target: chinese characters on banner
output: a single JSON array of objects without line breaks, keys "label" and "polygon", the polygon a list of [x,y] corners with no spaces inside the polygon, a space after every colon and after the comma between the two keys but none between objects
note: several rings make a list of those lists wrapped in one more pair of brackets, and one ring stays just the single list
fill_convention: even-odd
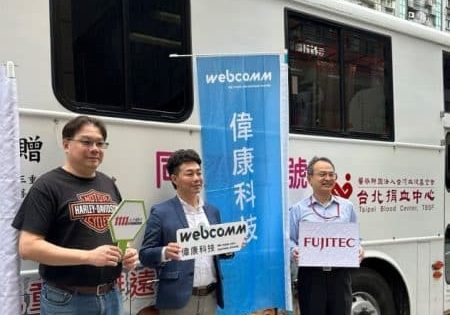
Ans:
[{"label": "chinese characters on banner", "polygon": [[[288,290],[286,284],[289,280],[289,275],[284,263],[283,221],[285,216],[283,199],[285,186],[283,177],[285,165],[282,154],[287,146],[287,132],[280,132],[284,126],[280,123],[287,120],[282,109],[288,106],[282,102],[284,96],[280,88],[285,82],[285,73],[280,77],[281,56],[277,55],[197,57],[197,69],[200,106],[202,153],[204,164],[206,200],[221,209],[222,222],[246,221],[248,227],[247,246],[231,260],[222,262],[225,280],[225,314],[244,314],[269,307],[286,308]],[[242,295],[252,294],[252,299],[242,299]]]}]

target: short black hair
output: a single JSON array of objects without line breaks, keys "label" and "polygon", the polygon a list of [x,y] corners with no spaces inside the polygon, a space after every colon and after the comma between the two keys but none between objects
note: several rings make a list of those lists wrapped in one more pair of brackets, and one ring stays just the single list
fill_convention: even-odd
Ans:
[{"label": "short black hair", "polygon": [[177,174],[179,172],[179,168],[181,164],[188,162],[195,162],[200,165],[201,165],[201,159],[197,152],[191,149],[181,149],[172,153],[168,160],[166,165],[169,175]]},{"label": "short black hair", "polygon": [[62,134],[62,139],[69,139],[73,138],[76,134],[83,126],[88,125],[93,125],[99,129],[104,141],[107,137],[107,132],[106,127],[102,121],[96,118],[91,117],[87,116],[78,116],[65,123],[67,124],[63,127]]},{"label": "short black hair", "polygon": [[[169,176],[178,174],[179,170],[179,167],[184,163],[191,162],[195,162],[199,165],[201,165],[201,159],[197,152],[191,149],[181,149],[172,153],[168,160],[166,165],[169,175]],[[177,186],[172,182],[171,181],[172,185],[177,190]]]}]

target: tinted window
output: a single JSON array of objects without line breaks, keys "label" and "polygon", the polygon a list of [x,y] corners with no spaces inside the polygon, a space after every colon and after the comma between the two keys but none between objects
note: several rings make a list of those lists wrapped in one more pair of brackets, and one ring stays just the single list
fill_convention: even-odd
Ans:
[{"label": "tinted window", "polygon": [[450,53],[448,52],[444,52],[443,55],[443,66],[444,86],[444,92],[445,110],[446,112],[450,112]]},{"label": "tinted window", "polygon": [[190,58],[170,58],[169,54],[190,54],[189,13],[189,2],[180,0],[76,0],[51,0],[52,20],[53,82],[55,93],[63,104],[73,111],[143,119],[180,121],[188,117],[192,109],[192,91],[191,62]]},{"label": "tinted window", "polygon": [[383,140],[393,140],[392,68],[390,38],[383,36],[343,26],[292,12],[287,12],[287,43],[289,55],[290,126],[291,132]]}]

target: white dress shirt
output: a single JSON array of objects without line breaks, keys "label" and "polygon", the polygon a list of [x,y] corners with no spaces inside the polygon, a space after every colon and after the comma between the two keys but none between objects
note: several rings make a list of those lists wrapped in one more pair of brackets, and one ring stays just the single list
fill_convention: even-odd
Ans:
[{"label": "white dress shirt", "polygon": [[[195,259],[194,271],[194,275],[193,286],[198,287],[205,286],[217,281],[215,268],[214,265],[213,256],[200,256]],[[178,196],[179,199],[183,207],[189,227],[192,228],[199,226],[201,224],[208,226],[210,225],[207,217],[204,210],[204,202],[200,196],[199,197],[198,207],[194,207],[187,203],[182,199]]]},{"label": "white dress shirt", "polygon": [[[212,283],[217,282],[216,272],[214,264],[213,256],[200,256],[195,259],[194,266],[194,274],[193,287],[199,287],[206,286]],[[198,226],[201,224],[208,226],[210,225],[207,217],[204,210],[204,202],[200,196],[198,198],[198,206],[194,207],[189,204],[183,200],[180,196],[177,196],[180,201],[188,223],[189,228],[193,228]],[[168,261],[165,257],[166,246],[165,245],[161,253],[162,261]]]}]

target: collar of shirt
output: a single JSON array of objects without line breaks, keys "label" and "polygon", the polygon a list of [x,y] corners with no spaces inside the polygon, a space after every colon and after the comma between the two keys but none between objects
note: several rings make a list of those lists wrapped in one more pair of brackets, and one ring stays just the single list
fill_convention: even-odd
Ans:
[{"label": "collar of shirt", "polygon": [[317,204],[324,208],[330,207],[331,203],[336,202],[334,203],[340,204],[334,195],[331,195],[331,199],[325,204],[320,203],[314,196],[315,195],[311,195],[310,198],[310,202],[309,206],[311,206],[315,204]]},{"label": "collar of shirt", "polygon": [[185,201],[178,195],[177,196],[179,200],[182,205],[183,209],[186,214],[197,214],[202,213],[204,212],[203,205],[204,207],[204,202],[200,195],[199,197],[198,195],[198,204],[196,208]]},{"label": "collar of shirt", "polygon": [[336,220],[340,220],[341,213],[340,208],[340,204],[338,200],[333,196],[331,196],[331,199],[324,205],[317,200],[316,200],[312,194],[309,199],[309,203],[308,207],[312,213],[316,216],[326,221],[331,220],[335,221]]}]

